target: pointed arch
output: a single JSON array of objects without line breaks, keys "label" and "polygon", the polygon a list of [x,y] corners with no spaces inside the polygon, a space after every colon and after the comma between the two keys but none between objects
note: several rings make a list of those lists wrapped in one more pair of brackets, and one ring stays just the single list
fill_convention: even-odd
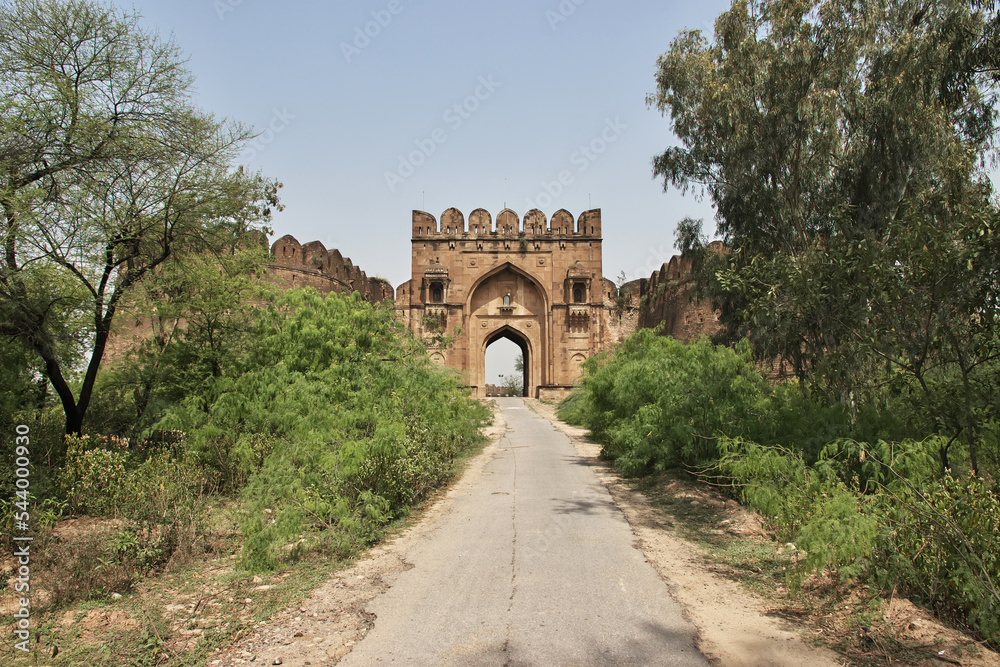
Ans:
[{"label": "pointed arch", "polygon": [[548,293],[542,286],[542,282],[534,275],[510,262],[505,262],[484,273],[475,280],[468,290],[466,294],[465,304],[466,312],[471,312],[472,300],[480,286],[493,277],[507,270],[528,280],[540,295],[543,301],[544,311],[548,312],[550,305],[550,298]]},{"label": "pointed arch", "polygon": [[532,381],[531,370],[535,352],[529,336],[515,327],[508,324],[503,324],[487,334],[484,338],[479,355],[485,361],[486,352],[491,345],[501,339],[509,340],[519,347],[522,353],[523,371],[523,383],[522,396],[528,396]]}]

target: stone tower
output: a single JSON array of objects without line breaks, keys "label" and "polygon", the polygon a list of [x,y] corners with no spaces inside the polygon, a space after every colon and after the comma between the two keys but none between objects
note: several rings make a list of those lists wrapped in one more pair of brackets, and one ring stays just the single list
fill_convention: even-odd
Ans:
[{"label": "stone tower", "polygon": [[508,208],[494,218],[484,209],[473,210],[467,218],[454,207],[442,213],[440,222],[427,212],[412,212],[412,279],[396,288],[396,312],[411,330],[428,340],[447,335],[453,339],[432,346],[432,357],[439,363],[459,371],[476,396],[485,396],[485,349],[503,337],[520,346],[525,364],[525,395],[557,400],[566,395],[580,374],[580,363],[598,352],[608,349],[621,338],[614,312],[616,286],[602,275],[601,209],[583,212],[576,221],[565,209],[555,212],[550,220],[537,208],[527,212],[522,220]]}]

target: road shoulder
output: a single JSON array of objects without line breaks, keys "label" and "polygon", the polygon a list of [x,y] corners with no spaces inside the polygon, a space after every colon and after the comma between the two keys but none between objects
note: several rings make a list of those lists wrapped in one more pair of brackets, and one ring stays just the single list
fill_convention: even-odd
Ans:
[{"label": "road shoulder", "polygon": [[802,639],[802,630],[783,619],[769,616],[766,603],[743,590],[738,583],[711,570],[698,547],[673,535],[660,514],[642,494],[629,488],[613,470],[599,458],[600,446],[587,441],[587,431],[564,423],[555,416],[554,406],[526,398],[528,405],[571,439],[580,456],[589,461],[629,523],[637,539],[637,546],[668,585],[676,600],[684,607],[686,616],[699,630],[699,649],[716,664],[735,667],[757,667],[761,665],[796,667],[807,664],[813,667],[833,667],[846,664],[842,657],[826,648],[811,646]]},{"label": "road shoulder", "polygon": [[426,503],[406,528],[380,542],[351,566],[338,572],[299,603],[280,612],[258,625],[245,637],[208,661],[209,667],[236,667],[242,665],[278,665],[291,666],[336,664],[360,642],[374,625],[376,619],[366,610],[370,602],[390,588],[399,575],[412,567],[406,560],[405,554],[438,525],[440,520],[449,510],[449,499],[476,482],[506,431],[506,426],[501,410],[495,410],[493,424],[483,431],[489,442],[482,451],[469,460],[464,471],[448,489]]}]

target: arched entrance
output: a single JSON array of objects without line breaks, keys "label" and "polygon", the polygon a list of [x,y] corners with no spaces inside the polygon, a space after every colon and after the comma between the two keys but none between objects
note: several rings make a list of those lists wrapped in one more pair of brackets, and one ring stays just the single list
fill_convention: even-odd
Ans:
[{"label": "arched entrance", "polygon": [[544,384],[546,371],[545,362],[548,301],[544,291],[534,277],[510,263],[504,263],[487,272],[473,285],[467,302],[471,339],[467,352],[470,357],[466,366],[472,371],[470,384],[476,386],[479,395],[484,395],[486,384],[494,384],[495,378],[486,377],[486,349],[497,340],[506,338],[521,347],[524,363],[524,396],[536,397],[540,385]]},{"label": "arched entrance", "polygon": [[[494,332],[484,340],[483,352],[484,367],[488,367],[487,356],[490,347],[502,340],[511,341],[520,351],[523,367],[519,378],[522,382],[520,395],[527,396],[528,387],[530,386],[529,373],[531,356],[527,339],[519,332],[508,326],[504,326]],[[504,385],[504,379],[494,377],[490,374],[484,376],[487,385],[496,383],[502,390]]]}]

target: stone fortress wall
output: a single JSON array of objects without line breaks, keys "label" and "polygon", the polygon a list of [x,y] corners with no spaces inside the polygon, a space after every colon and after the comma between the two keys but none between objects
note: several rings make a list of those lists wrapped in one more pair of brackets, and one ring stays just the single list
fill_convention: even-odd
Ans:
[{"label": "stone fortress wall", "polygon": [[324,295],[332,292],[349,294],[357,290],[366,301],[377,303],[393,298],[394,291],[390,283],[380,278],[370,278],[348,258],[344,258],[338,249],[329,250],[318,240],[301,245],[292,235],[285,235],[275,241],[271,246],[272,261],[266,267],[270,278],[285,288],[304,287],[314,287]]},{"label": "stone fortress wall", "polygon": [[[602,276],[599,280],[608,341],[618,343],[639,328],[653,328],[687,343],[702,335],[712,335],[720,331],[719,315],[709,304],[693,300],[689,260],[676,255],[646,278],[630,281],[618,288],[614,282]],[[428,213],[416,212],[412,224],[412,238],[445,243],[449,248],[460,239],[477,239],[480,245],[488,241],[491,249],[520,252],[523,238],[530,247],[545,238],[554,239],[564,250],[566,241],[573,243],[574,238],[601,238],[601,219],[599,214],[583,215],[576,222],[567,211],[559,211],[549,220],[538,210],[529,211],[522,220],[513,211],[505,210],[494,221],[487,211],[478,209],[470,214],[468,220],[455,208],[442,213],[439,221]],[[273,259],[267,266],[270,278],[286,288],[310,286],[325,294],[359,292],[364,299],[373,303],[395,299],[397,310],[409,305],[408,282],[395,289],[383,279],[370,277],[337,249],[327,249],[319,240],[302,244],[292,235],[284,235],[273,242],[270,249]]]},{"label": "stone fortress wall", "polygon": [[[657,271],[653,272],[649,278],[630,281],[621,286],[621,294],[634,314],[635,320],[634,328],[651,328],[684,342],[689,342],[703,335],[712,336],[721,330],[720,313],[712,308],[711,304],[693,299],[693,280],[690,274],[691,264],[689,259],[675,255]],[[713,243],[709,248],[718,252],[722,250],[721,244]]]},{"label": "stone fortress wall", "polygon": [[[303,244],[288,234],[270,244],[272,259],[266,266],[267,278],[284,288],[313,287],[323,294],[357,292],[370,303],[393,301],[397,314],[418,335],[430,335],[424,328],[427,314],[437,317],[444,327],[443,334],[472,323],[470,292],[479,278],[502,265],[509,267],[493,281],[529,289],[521,309],[505,313],[491,305],[479,315],[495,324],[513,325],[512,338],[517,338],[517,318],[529,315],[524,306],[534,307],[535,327],[545,332],[545,341],[537,340],[538,353],[545,348],[545,368],[535,367],[534,385],[567,388],[576,376],[579,363],[600,351],[611,349],[639,327],[654,328],[685,342],[720,329],[718,314],[707,304],[691,300],[690,262],[676,255],[650,277],[625,283],[620,289],[602,274],[602,222],[600,209],[584,212],[576,219],[563,209],[548,218],[536,208],[521,217],[507,208],[494,218],[485,209],[475,209],[467,218],[454,207],[441,214],[440,221],[427,212],[412,212],[413,278],[395,289],[385,279],[370,277],[337,249],[327,249],[319,240]],[[152,333],[149,317],[117,325],[109,356],[118,357]],[[459,340],[450,350],[431,350],[435,360],[468,372],[476,369],[479,349],[471,349],[468,341]],[[431,285],[442,284],[441,303],[432,303]],[[583,287],[583,302],[575,302],[574,287]],[[469,378],[484,385],[486,378]],[[522,330],[527,339],[537,334]],[[542,317],[542,305],[551,315]],[[528,303],[537,296],[538,304]]]},{"label": "stone fortress wall", "polygon": [[[612,344],[619,342],[639,328],[653,328],[687,343],[702,335],[712,335],[720,331],[719,315],[709,304],[693,300],[689,260],[676,255],[646,278],[630,281],[618,288],[613,281],[601,276],[594,286],[599,285],[606,332],[603,338]],[[600,239],[602,234],[600,210],[585,212],[576,222],[568,211],[558,211],[549,219],[538,209],[530,211],[522,218],[507,208],[494,219],[484,208],[472,211],[467,219],[458,209],[448,209],[437,219],[430,213],[415,211],[412,221],[412,240],[451,250],[459,243],[474,243],[477,250],[512,252],[540,251],[542,242],[562,250],[585,239]],[[393,300],[400,315],[409,310],[413,287],[408,281],[395,290],[383,279],[370,277],[337,249],[327,249],[319,240],[302,244],[292,235],[284,235],[273,242],[270,249],[273,257],[267,268],[270,278],[286,288],[312,286],[324,294],[359,292],[364,299],[372,303]]]}]

